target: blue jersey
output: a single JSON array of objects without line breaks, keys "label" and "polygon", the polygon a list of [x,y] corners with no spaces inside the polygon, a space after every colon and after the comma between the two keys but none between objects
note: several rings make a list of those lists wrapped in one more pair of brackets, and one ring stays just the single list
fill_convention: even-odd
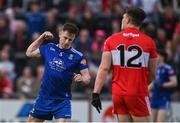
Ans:
[{"label": "blue jersey", "polygon": [[51,43],[48,44],[40,46],[39,51],[40,49],[40,53],[44,59],[45,63],[45,69],[44,74],[42,78],[42,83],[40,89],[39,96],[42,97],[49,99],[71,99],[71,85],[73,77],[73,73],[87,68],[88,67],[85,59],[84,58],[83,54],[79,52],[73,48],[72,47],[68,49],[60,49],[58,45]]},{"label": "blue jersey", "polygon": [[161,87],[162,84],[168,82],[169,82],[169,78],[173,76],[176,76],[174,71],[172,67],[166,64],[165,65],[158,68],[157,69],[156,74],[156,78],[154,82],[154,87],[152,93],[152,101],[153,99],[157,100],[161,100],[166,101],[164,100],[170,101],[170,97],[172,92],[172,89],[165,88]]}]

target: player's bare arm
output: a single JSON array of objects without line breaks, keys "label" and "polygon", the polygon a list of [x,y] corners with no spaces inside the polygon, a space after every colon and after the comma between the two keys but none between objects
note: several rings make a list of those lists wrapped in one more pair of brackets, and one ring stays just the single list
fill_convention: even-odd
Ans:
[{"label": "player's bare arm", "polygon": [[101,63],[99,68],[98,71],[95,83],[95,85],[93,93],[97,93],[99,94],[103,86],[106,79],[106,77],[108,73],[111,66],[111,53],[109,52],[104,52],[102,55]]},{"label": "player's bare arm", "polygon": [[155,75],[157,66],[157,58],[152,58],[154,59],[150,59],[149,64],[149,82],[148,80],[149,84],[155,79]]},{"label": "player's bare arm", "polygon": [[176,76],[173,76],[169,78],[170,81],[163,84],[162,87],[167,88],[172,88],[177,87],[177,80]]},{"label": "player's bare arm", "polygon": [[44,40],[51,40],[53,38],[53,34],[50,32],[47,31],[45,32],[38,37],[28,48],[26,52],[26,55],[29,57],[40,57],[41,56],[40,53],[39,48],[41,44],[42,44]]},{"label": "player's bare arm", "polygon": [[90,77],[89,70],[88,69],[84,69],[80,71],[80,74],[78,74],[74,73],[74,79],[73,77],[74,81],[78,82],[82,82],[86,84],[88,84],[90,81]]},{"label": "player's bare arm", "polygon": [[103,52],[100,66],[98,70],[97,76],[96,78],[94,90],[92,96],[92,100],[91,104],[96,108],[99,113],[100,113],[101,108],[102,109],[100,97],[99,95],[104,84],[104,82],[106,79],[106,77],[110,68],[111,64],[111,53],[109,52]]},{"label": "player's bare arm", "polygon": [[153,88],[153,82],[151,82],[148,86],[148,91],[151,92]]}]

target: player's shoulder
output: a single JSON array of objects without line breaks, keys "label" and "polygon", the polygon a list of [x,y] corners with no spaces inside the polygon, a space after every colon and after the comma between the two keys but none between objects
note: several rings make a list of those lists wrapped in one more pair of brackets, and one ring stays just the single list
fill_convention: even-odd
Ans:
[{"label": "player's shoulder", "polygon": [[118,38],[120,35],[121,37],[121,33],[123,32],[117,32],[119,33],[111,34],[106,40],[106,42],[108,42]]},{"label": "player's shoulder", "polygon": [[166,65],[165,63],[164,68],[168,70],[173,69],[171,65],[167,64]]},{"label": "player's shoulder", "polygon": [[79,56],[82,57],[83,55],[81,52],[72,47],[70,50],[70,51]]},{"label": "player's shoulder", "polygon": [[142,37],[148,41],[153,42],[151,41],[155,41],[151,38],[153,37],[148,36],[148,35],[141,31],[140,32],[141,37]]},{"label": "player's shoulder", "polygon": [[50,42],[52,43],[50,43],[44,44],[48,46],[54,46],[52,47],[59,45],[54,43]]}]

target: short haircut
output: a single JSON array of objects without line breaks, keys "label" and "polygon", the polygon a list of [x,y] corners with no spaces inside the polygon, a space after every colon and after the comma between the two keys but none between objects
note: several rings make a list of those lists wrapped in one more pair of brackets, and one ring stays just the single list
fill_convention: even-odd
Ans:
[{"label": "short haircut", "polygon": [[158,49],[157,51],[159,55],[164,57],[166,61],[168,55],[166,51],[164,50],[166,49]]},{"label": "short haircut", "polygon": [[130,18],[131,19],[131,23],[136,26],[141,26],[141,25],[146,17],[146,13],[141,9],[135,6],[130,6],[132,7],[127,8],[125,12]]},{"label": "short haircut", "polygon": [[67,32],[72,33],[76,35],[77,37],[79,30],[78,28],[75,24],[71,23],[65,23],[63,26],[62,30],[65,31],[69,31]]}]

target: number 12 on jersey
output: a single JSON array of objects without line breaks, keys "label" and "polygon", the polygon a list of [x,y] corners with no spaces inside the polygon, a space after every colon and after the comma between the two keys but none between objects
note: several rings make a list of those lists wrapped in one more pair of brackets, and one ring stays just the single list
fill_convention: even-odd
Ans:
[{"label": "number 12 on jersey", "polygon": [[120,59],[120,66],[125,67],[125,66],[128,67],[137,68],[142,67],[142,62],[141,57],[143,53],[142,48],[137,45],[134,45],[128,46],[127,50],[125,49],[125,45],[119,45],[117,48],[118,52],[119,50],[120,57],[119,55]]}]

